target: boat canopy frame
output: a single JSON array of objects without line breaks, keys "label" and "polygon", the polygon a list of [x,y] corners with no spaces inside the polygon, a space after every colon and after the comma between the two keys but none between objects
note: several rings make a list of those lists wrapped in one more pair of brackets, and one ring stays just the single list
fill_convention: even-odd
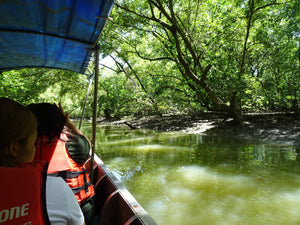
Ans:
[{"label": "boat canopy frame", "polygon": [[100,35],[108,20],[115,0],[74,0],[70,1],[66,0],[6,0],[0,2],[0,72],[14,69],[29,68],[36,68],[41,67],[67,70],[85,74],[93,54],[95,59],[94,78],[93,116],[92,127],[92,150],[91,157],[94,162],[96,135],[97,111],[98,81],[99,73],[99,47],[98,42]]},{"label": "boat canopy frame", "polygon": [[14,69],[40,67],[62,69],[84,74],[88,66],[93,53],[97,47],[97,43],[101,33],[108,20],[115,0],[74,0],[70,1],[66,0],[6,0],[0,2],[0,72]]}]

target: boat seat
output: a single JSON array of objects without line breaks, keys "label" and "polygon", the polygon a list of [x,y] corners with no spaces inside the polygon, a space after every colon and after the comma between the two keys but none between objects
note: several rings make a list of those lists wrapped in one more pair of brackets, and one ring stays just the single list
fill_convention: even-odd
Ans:
[{"label": "boat seat", "polygon": [[128,205],[122,197],[120,193],[120,190],[115,190],[117,191],[112,192],[106,201],[103,208],[101,216],[100,225],[131,225],[141,225],[144,223],[138,223],[138,219],[131,208]]},{"label": "boat seat", "polygon": [[135,215],[128,219],[124,225],[144,225],[144,224],[140,219],[141,216],[139,214],[135,214]]},{"label": "boat seat", "polygon": [[145,225],[144,218],[145,216],[139,214],[140,211],[138,210],[140,206],[136,203],[131,202],[132,198],[129,197],[130,193],[121,185],[118,182],[112,174],[105,172],[104,168],[98,166],[97,179],[98,180],[94,187],[95,191],[96,217],[99,218],[99,225]]},{"label": "boat seat", "polygon": [[[101,176],[102,176],[101,171],[99,171],[98,167],[96,162],[94,162],[93,169],[93,179],[91,179],[91,176],[90,178],[93,182],[94,186],[96,184],[94,183],[98,180],[97,178]],[[91,158],[89,158],[89,160],[88,158],[84,164],[84,168],[88,171],[89,175],[90,175],[91,167]]]},{"label": "boat seat", "polygon": [[94,201],[96,204],[96,215],[100,216],[101,214],[106,201],[113,192],[117,190],[117,189],[109,179],[110,178],[106,175],[108,174],[104,174],[97,182],[95,186],[94,185],[95,193],[95,201]]}]

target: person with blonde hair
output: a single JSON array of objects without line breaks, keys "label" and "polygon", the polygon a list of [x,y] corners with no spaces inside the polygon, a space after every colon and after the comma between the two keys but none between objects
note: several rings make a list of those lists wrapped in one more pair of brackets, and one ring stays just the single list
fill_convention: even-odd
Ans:
[{"label": "person with blonde hair", "polygon": [[1,185],[0,190],[2,194],[0,201],[0,224],[39,224],[66,225],[64,224],[80,225],[85,224],[83,215],[71,190],[65,182],[60,177],[51,177],[47,176],[48,163],[42,161],[32,162],[35,154],[35,144],[37,136],[37,121],[34,115],[29,109],[10,99],[1,97],[0,100],[0,175]]}]

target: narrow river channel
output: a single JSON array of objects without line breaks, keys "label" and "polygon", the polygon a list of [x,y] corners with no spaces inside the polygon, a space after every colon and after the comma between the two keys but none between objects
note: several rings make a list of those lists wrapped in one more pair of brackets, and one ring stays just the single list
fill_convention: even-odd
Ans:
[{"label": "narrow river channel", "polygon": [[[124,184],[137,200],[159,225],[234,225],[238,224],[245,225],[263,224],[282,225],[300,224],[300,159],[299,150],[294,146],[278,145],[253,141],[236,139],[235,137],[227,138],[179,133],[164,133],[146,130],[131,130],[127,127],[113,126],[98,126],[97,131],[97,154]],[[91,124],[84,124],[83,131],[90,137]]]}]

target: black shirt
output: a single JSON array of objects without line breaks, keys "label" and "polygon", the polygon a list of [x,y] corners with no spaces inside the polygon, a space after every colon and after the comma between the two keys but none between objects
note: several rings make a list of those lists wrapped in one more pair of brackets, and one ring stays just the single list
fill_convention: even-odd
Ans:
[{"label": "black shirt", "polygon": [[75,162],[82,164],[88,159],[90,150],[90,146],[89,142],[84,136],[80,135],[70,136],[68,134],[68,138],[71,140],[66,143],[66,145],[67,149],[70,155]]}]

